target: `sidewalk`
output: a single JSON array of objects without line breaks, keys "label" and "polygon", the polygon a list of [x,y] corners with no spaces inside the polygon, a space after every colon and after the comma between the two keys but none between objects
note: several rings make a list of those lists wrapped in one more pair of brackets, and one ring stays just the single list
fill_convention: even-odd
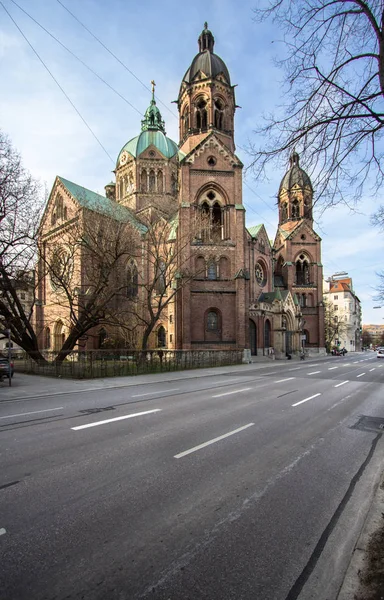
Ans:
[{"label": "sidewalk", "polygon": [[154,384],[166,381],[170,382],[182,379],[192,379],[196,378],[218,376],[229,373],[237,373],[245,374],[256,369],[275,368],[286,366],[286,361],[267,360],[263,361],[230,366],[199,369],[130,376],[115,377],[95,379],[79,380],[55,378],[47,376],[32,375],[15,372],[11,388],[7,379],[0,383],[0,402],[16,400],[26,400],[41,397],[93,391],[104,389],[123,388],[147,384]]},{"label": "sidewalk", "polygon": [[383,470],[378,488],[374,496],[361,533],[353,551],[351,561],[338,596],[336,600],[384,600],[384,472]]}]

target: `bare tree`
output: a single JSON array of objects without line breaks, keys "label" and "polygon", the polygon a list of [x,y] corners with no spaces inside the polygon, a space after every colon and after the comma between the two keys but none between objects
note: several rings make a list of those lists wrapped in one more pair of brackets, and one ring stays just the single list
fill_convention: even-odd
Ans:
[{"label": "bare tree", "polygon": [[168,203],[164,201],[158,206],[156,211],[148,213],[141,219],[147,230],[142,242],[146,258],[146,273],[138,279],[138,291],[133,303],[134,317],[142,329],[140,346],[143,351],[148,348],[151,335],[159,322],[167,319],[168,310],[176,300],[178,294],[195,278],[205,274],[205,265],[196,261],[197,256],[203,254],[199,243],[201,237],[210,227],[210,216],[203,211],[197,211],[194,222],[187,231],[180,231],[179,224],[179,215],[173,203]]},{"label": "bare tree", "polygon": [[373,338],[371,332],[363,328],[362,335],[362,342],[364,347],[367,347],[373,344]]},{"label": "bare tree", "polygon": [[282,30],[287,54],[279,63],[284,68],[286,89],[284,96],[287,102],[279,113],[268,117],[266,125],[256,131],[260,136],[260,147],[255,145],[252,149],[254,173],[260,176],[271,161],[282,157],[286,160],[288,152],[295,148],[303,154],[304,165],[311,173],[317,192],[317,199],[321,198],[325,206],[342,202],[356,202],[367,188],[376,195],[384,183],[382,138],[384,121],[384,13],[382,0],[271,0],[266,7],[261,0],[254,17],[260,22],[269,17]]},{"label": "bare tree", "polygon": [[[37,253],[36,236],[43,203],[41,187],[23,167],[20,156],[13,147],[8,137],[0,130],[0,313],[4,326],[11,331],[11,338],[19,346],[39,360],[44,360],[39,350],[37,337],[32,325],[32,315],[36,297],[35,293],[37,283],[34,270]],[[22,302],[21,294],[30,294],[29,302]]]},{"label": "bare tree", "polygon": [[327,352],[331,351],[332,347],[336,345],[338,338],[342,336],[346,333],[347,329],[347,322],[343,319],[343,315],[336,311],[334,306],[328,299],[324,299],[324,322],[325,340],[325,344]]},{"label": "bare tree", "polygon": [[71,223],[58,240],[54,237],[40,243],[40,269],[45,285],[41,292],[44,297],[45,313],[43,320],[44,327],[53,325],[58,313],[65,324],[68,334],[56,352],[55,362],[61,362],[73,349],[80,339],[97,326],[109,326],[113,330],[126,331],[131,331],[136,325],[126,293],[127,286],[124,276],[127,261],[138,254],[140,248],[139,233],[130,230],[126,223],[83,208],[75,223]]}]

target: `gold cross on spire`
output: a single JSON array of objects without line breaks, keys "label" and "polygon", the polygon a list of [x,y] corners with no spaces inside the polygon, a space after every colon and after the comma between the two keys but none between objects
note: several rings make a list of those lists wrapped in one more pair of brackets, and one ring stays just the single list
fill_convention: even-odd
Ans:
[{"label": "gold cross on spire", "polygon": [[156,84],[154,80],[151,81],[152,87],[152,93],[154,96],[155,90],[155,88]]}]

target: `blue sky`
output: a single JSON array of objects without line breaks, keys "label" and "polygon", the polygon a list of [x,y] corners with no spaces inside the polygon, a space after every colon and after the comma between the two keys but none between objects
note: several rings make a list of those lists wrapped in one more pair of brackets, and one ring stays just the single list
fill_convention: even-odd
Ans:
[{"label": "blue sky", "polygon": [[[50,189],[57,174],[100,193],[111,179],[115,160],[122,146],[140,132],[140,121],[150,101],[150,81],[155,78],[158,105],[166,122],[167,135],[178,142],[178,125],[176,100],[182,78],[198,49],[197,40],[206,20],[215,37],[215,51],[227,64],[233,84],[237,84],[236,101],[241,107],[236,112],[235,135],[238,155],[246,166],[251,160],[245,149],[252,141],[257,143],[253,130],[265,115],[283,102],[282,73],[273,63],[276,52],[285,53],[280,34],[270,23],[259,24],[252,21],[254,1],[216,0],[185,3],[168,0],[134,2],[130,0],[61,0],[66,7],[125,64],[132,74],[114,58],[55,0],[17,0],[18,4],[117,91],[125,100],[117,95],[32,21],[10,0],[1,1],[107,151],[100,146],[0,4],[0,74],[2,85],[0,100],[0,126],[9,136],[22,155],[26,167]],[[363,323],[383,323],[384,309],[373,310],[377,274],[383,267],[384,238],[368,224],[370,216],[377,208],[378,200],[366,196],[355,213],[341,206],[315,216],[315,229],[322,238],[322,257],[325,277],[339,271],[347,271],[352,278],[355,291],[363,302]],[[250,172],[246,172],[243,199],[248,227],[264,222],[270,238],[274,238],[277,222],[276,194],[285,169],[283,163],[280,170],[272,171],[268,182],[256,182]]]}]

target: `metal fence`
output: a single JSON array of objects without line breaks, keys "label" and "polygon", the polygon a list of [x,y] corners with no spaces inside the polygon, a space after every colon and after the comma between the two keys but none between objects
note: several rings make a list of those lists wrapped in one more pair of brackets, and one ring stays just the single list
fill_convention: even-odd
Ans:
[{"label": "metal fence", "polygon": [[240,364],[243,358],[243,350],[207,350],[199,351],[167,350],[135,351],[123,349],[115,350],[101,350],[71,351],[63,362],[55,362],[56,353],[44,352],[45,362],[37,362],[27,355],[22,355],[14,358],[15,370],[20,372],[75,379],[86,379],[134,375],[213,367]]}]

